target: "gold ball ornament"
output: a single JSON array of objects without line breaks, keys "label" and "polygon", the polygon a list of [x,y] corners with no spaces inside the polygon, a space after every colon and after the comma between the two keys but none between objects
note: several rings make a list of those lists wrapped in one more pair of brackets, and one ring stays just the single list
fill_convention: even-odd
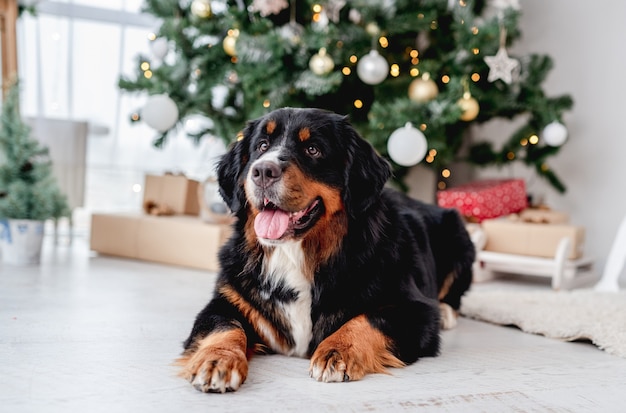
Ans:
[{"label": "gold ball ornament", "polygon": [[372,36],[378,36],[380,33],[380,27],[375,23],[371,22],[366,25],[365,29],[368,34]]},{"label": "gold ball ornament", "polygon": [[458,104],[462,110],[462,115],[461,113],[460,119],[464,121],[470,121],[474,120],[477,116],[480,108],[478,103],[476,99],[472,97],[470,93],[464,93],[463,97],[457,101],[457,105]]},{"label": "gold ball ornament", "polygon": [[211,17],[212,13],[211,7],[210,0],[194,0],[191,4],[191,12],[196,16],[202,18],[207,18]]},{"label": "gold ball ornament", "polygon": [[309,67],[311,71],[317,75],[325,75],[331,72],[334,67],[334,63],[331,57],[327,53],[325,48],[321,48],[318,53],[312,56],[309,62]]},{"label": "gold ball ornament", "polygon": [[237,39],[239,35],[239,30],[235,29],[231,29],[226,36],[223,41],[223,48],[226,54],[230,56],[236,56],[236,45]]},{"label": "gold ball ornament", "polygon": [[425,73],[422,77],[414,79],[410,84],[408,91],[408,95],[411,101],[419,103],[424,103],[432,100],[437,97],[438,93],[438,88],[436,84],[430,77],[428,73]]}]

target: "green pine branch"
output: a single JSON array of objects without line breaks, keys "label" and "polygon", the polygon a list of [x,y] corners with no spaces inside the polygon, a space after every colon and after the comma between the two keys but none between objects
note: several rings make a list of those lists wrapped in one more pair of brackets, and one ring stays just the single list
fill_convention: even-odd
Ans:
[{"label": "green pine branch", "polygon": [[[146,0],[145,10],[162,20],[157,36],[167,38],[172,46],[169,58],[160,63],[149,56],[138,56],[136,74],[119,79],[119,87],[129,92],[151,94],[166,93],[177,103],[181,121],[191,114],[203,114],[213,121],[213,127],[207,131],[231,143],[247,121],[282,106],[318,107],[349,115],[356,128],[386,157],[386,141],[392,132],[409,121],[423,129],[429,145],[438,154],[426,164],[437,170],[461,159],[478,166],[499,165],[520,161],[534,165],[539,174],[558,190],[565,188],[553,171],[545,172],[547,159],[558,154],[559,148],[545,148],[541,140],[535,144],[522,144],[551,122],[563,119],[564,112],[571,109],[573,102],[569,95],[548,97],[541,86],[554,66],[551,57],[543,55],[514,56],[520,63],[519,71],[511,84],[488,81],[489,69],[483,57],[494,55],[500,47],[501,28],[506,29],[506,48],[520,38],[519,10],[509,9],[486,16],[490,4],[483,0],[466,0],[449,9],[448,2],[435,0],[381,2],[377,0],[356,0],[349,2],[340,10],[337,21],[329,20],[326,25],[316,23],[315,5],[326,7],[328,3],[311,0],[296,0],[295,27],[290,21],[291,9],[264,16],[249,10],[250,0],[228,0],[226,11],[203,18],[192,13],[189,4],[173,0]],[[488,141],[472,143],[467,154],[461,154],[471,136],[471,126],[499,118],[510,119],[525,118],[525,124],[512,134],[502,147],[496,148]],[[359,79],[353,57],[360,59],[373,48],[377,49],[391,65],[397,65],[397,72],[378,85],[368,85]],[[436,83],[439,93],[431,102],[410,101],[407,91],[415,76],[415,69],[421,74],[428,72]],[[330,74],[313,74],[308,67],[310,59],[323,46],[336,65]],[[460,121],[461,110],[456,103],[466,90],[479,102],[480,110],[474,121]],[[231,28],[240,30],[236,41],[237,57],[230,57],[221,46]],[[180,123],[156,137],[154,145],[163,145],[172,132],[179,130]],[[217,89],[228,90],[221,105],[214,105]],[[151,63],[152,77],[146,78],[140,66],[143,61]],[[420,52],[416,59],[410,55],[412,49]],[[397,167],[396,177],[402,177],[403,171]]]},{"label": "green pine branch", "polygon": [[59,189],[52,172],[52,164],[48,154],[48,149],[40,144],[30,136],[30,129],[22,120],[19,111],[19,86],[16,81],[9,89],[3,105],[0,117],[0,218],[44,220],[66,216],[70,213],[66,197]]}]

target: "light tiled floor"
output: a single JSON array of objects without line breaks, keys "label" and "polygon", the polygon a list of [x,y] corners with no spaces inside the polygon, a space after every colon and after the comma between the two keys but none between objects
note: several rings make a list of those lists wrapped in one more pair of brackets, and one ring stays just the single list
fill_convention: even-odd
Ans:
[{"label": "light tiled floor", "polygon": [[278,356],[257,356],[252,359],[248,380],[238,392],[226,394],[201,394],[177,376],[171,362],[178,354],[196,313],[208,300],[214,280],[214,275],[198,271],[99,256],[90,253],[84,237],[77,237],[72,246],[54,246],[47,238],[42,265],[33,267],[0,267],[0,412],[217,412],[342,411],[500,412],[511,411],[536,412],[622,412],[626,403],[626,360],[609,355],[586,343],[565,343],[523,333],[513,328],[500,327],[462,318],[457,329],[443,333],[443,350],[441,357],[424,359],[407,368],[392,370],[390,375],[372,375],[359,382],[332,384],[318,383],[308,378],[308,360]]}]

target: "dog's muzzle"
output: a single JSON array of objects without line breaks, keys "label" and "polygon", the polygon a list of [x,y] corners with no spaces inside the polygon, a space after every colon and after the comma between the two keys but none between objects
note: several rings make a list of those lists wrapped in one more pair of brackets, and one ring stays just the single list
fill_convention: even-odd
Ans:
[{"label": "dog's muzzle", "polygon": [[262,239],[275,241],[300,235],[307,231],[323,213],[324,209],[322,200],[318,197],[314,198],[304,207],[291,205],[284,203],[283,192],[289,189],[284,188],[281,182],[284,177],[284,172],[281,166],[273,160],[259,160],[251,166],[249,178],[254,187],[253,192],[259,212],[255,218],[254,227],[257,236]]},{"label": "dog's muzzle", "polygon": [[277,182],[282,176],[282,170],[280,166],[274,162],[270,161],[259,161],[254,164],[252,168],[251,174],[252,180],[254,184],[261,188],[265,189]]}]

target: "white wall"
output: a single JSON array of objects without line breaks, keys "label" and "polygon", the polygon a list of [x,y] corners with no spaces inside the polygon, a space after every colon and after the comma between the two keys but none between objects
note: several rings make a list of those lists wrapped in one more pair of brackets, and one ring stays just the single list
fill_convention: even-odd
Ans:
[{"label": "white wall", "polygon": [[[593,2],[558,0],[543,1],[527,0],[521,2],[522,12],[521,28],[523,37],[513,47],[509,54],[545,53],[553,58],[555,65],[545,84],[545,90],[550,95],[572,94],[575,104],[573,110],[567,114],[564,120],[569,132],[569,139],[557,156],[550,159],[549,163],[569,188],[563,196],[542,183],[531,180],[530,190],[543,194],[548,204],[554,208],[570,212],[573,222],[586,228],[585,252],[597,259],[597,270],[602,271],[610,247],[621,219],[626,215],[626,86],[626,3],[622,0],[604,0]],[[517,167],[513,170],[480,172],[479,176],[527,174],[522,168]],[[621,281],[626,281],[626,274],[622,273]]]}]

